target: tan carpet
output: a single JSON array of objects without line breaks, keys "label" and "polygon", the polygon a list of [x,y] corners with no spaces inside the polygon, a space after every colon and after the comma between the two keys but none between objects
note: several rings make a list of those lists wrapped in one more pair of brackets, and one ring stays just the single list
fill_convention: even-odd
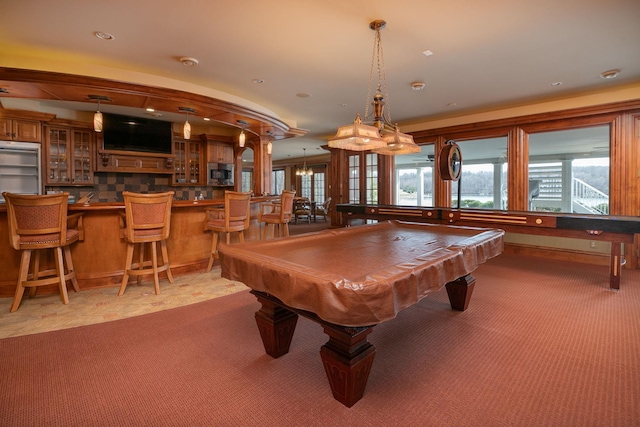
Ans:
[{"label": "tan carpet", "polygon": [[477,283],[469,309],[463,313],[450,310],[444,289],[403,312],[395,319],[375,327],[369,339],[378,350],[364,398],[349,409],[332,398],[318,351],[326,339],[320,326],[300,318],[290,353],[276,360],[265,356],[253,316],[259,305],[247,291],[188,306],[102,324],[0,340],[0,426],[105,426],[109,425],[196,426],[638,426],[640,414],[640,271],[624,271],[620,292],[608,290],[608,271],[602,267],[503,255],[484,265],[475,273]]}]

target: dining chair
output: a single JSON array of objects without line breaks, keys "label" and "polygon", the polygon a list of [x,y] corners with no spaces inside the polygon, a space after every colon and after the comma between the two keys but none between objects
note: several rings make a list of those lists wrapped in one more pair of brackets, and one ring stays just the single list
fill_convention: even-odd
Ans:
[{"label": "dining chair", "polygon": [[[67,216],[69,192],[46,195],[22,195],[3,192],[7,207],[10,245],[16,250],[22,251],[16,290],[10,312],[14,312],[19,308],[25,288],[29,288],[29,298],[36,297],[37,287],[57,284],[63,304],[68,304],[67,281],[71,281],[74,291],[80,292],[70,250],[70,244],[84,239],[83,220],[82,212]],[[53,267],[50,266],[47,258],[40,255],[52,251],[54,255]],[[69,224],[75,222],[76,228],[70,228]]]},{"label": "dining chair", "polygon": [[307,222],[310,224],[311,222],[311,204],[309,198],[294,198],[294,221],[297,225],[299,217],[306,217]]},{"label": "dining chair", "polygon": [[266,203],[261,206],[261,210],[259,216],[259,220],[260,224],[264,223],[265,225],[262,236],[263,241],[268,235],[268,228],[270,228],[272,237],[275,237],[275,227],[278,227],[280,236],[289,236],[289,230],[288,225],[292,218],[293,214],[293,200],[295,195],[295,191],[283,190],[279,202],[275,203]]},{"label": "dining chair", "polygon": [[[127,244],[126,262],[122,282],[118,295],[120,296],[124,294],[130,276],[136,276],[140,285],[142,276],[152,274],[155,288],[155,293],[159,295],[159,272],[165,271],[170,284],[174,282],[169,262],[166,242],[170,233],[171,206],[174,193],[173,191],[161,193],[148,194],[128,192],[126,190],[123,194],[125,206],[125,213],[121,218],[121,229]],[[151,256],[149,260],[145,260],[145,246],[148,242],[151,247]],[[134,248],[138,244],[139,254],[139,263],[133,263]],[[160,243],[162,260],[159,266],[157,247]]]},{"label": "dining chair", "polygon": [[218,256],[217,249],[220,233],[226,233],[226,244],[230,244],[230,237],[232,232],[238,232],[239,242],[244,243],[244,231],[249,228],[250,220],[250,210],[251,192],[242,193],[244,192],[225,191],[223,208],[206,208],[205,229],[212,231],[212,242],[209,260],[207,268],[207,272],[211,271],[215,258]]},{"label": "dining chair", "polygon": [[331,199],[331,197],[328,197],[322,204],[317,206],[316,209],[316,217],[321,216],[324,220],[326,222],[330,211]]}]

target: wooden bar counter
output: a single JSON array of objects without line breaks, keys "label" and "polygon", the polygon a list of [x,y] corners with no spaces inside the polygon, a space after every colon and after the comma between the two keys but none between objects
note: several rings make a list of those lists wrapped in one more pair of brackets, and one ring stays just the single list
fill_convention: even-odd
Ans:
[{"label": "wooden bar counter", "polygon": [[[120,217],[124,210],[124,202],[109,203],[69,204],[69,213],[84,212],[84,240],[76,243],[72,247],[72,255],[80,288],[85,289],[103,287],[119,286],[123,274],[126,252],[126,242],[121,238]],[[204,229],[205,208],[224,205],[223,198],[197,201],[173,201],[172,208],[170,237],[167,242],[170,263],[174,276],[205,269],[208,261],[212,235]],[[0,297],[10,297],[14,295],[20,262],[20,252],[13,249],[9,243],[6,205],[0,207]],[[247,240],[260,240],[260,228],[258,217],[262,204],[271,202],[278,197],[257,197],[252,199],[251,208],[251,225],[245,236]],[[48,287],[44,287],[39,293],[49,293]],[[52,285],[50,290],[53,294],[58,289]],[[238,238],[232,235],[232,243]]]}]

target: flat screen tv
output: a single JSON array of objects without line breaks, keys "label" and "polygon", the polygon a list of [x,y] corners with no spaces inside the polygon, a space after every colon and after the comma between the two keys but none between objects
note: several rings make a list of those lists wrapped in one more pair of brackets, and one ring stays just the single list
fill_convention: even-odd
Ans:
[{"label": "flat screen tv", "polygon": [[113,114],[103,113],[103,150],[109,150],[172,154],[172,123],[158,120]]}]

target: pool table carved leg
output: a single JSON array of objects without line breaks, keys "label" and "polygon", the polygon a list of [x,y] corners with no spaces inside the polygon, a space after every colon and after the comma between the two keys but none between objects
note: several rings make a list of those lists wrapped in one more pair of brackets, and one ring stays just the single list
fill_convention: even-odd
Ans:
[{"label": "pool table carved leg", "polygon": [[356,328],[347,328],[335,326],[324,325],[324,331],[329,337],[329,341],[320,349],[321,356],[334,398],[346,406],[351,407],[362,398],[373,362],[376,351],[374,346],[367,341],[367,335],[372,331],[372,327]]},{"label": "pool table carved leg", "polygon": [[255,313],[256,322],[261,336],[266,353],[275,358],[282,356],[288,352],[299,314],[323,326],[325,332],[330,339],[320,350],[321,358],[335,399],[348,407],[353,406],[363,395],[376,352],[375,347],[367,341],[367,336],[371,333],[373,326],[357,327],[346,327],[324,321],[313,313],[289,307],[270,294],[254,290],[250,290],[262,305],[261,309]]},{"label": "pool table carved leg", "polygon": [[297,314],[269,300],[257,296],[258,300],[262,304],[262,308],[256,312],[255,317],[256,321],[266,353],[275,358],[277,358],[288,353],[297,322],[298,318]]},{"label": "pool table carved leg", "polygon": [[461,311],[465,311],[468,307],[476,280],[470,273],[446,284],[447,293],[449,298],[452,309]]}]

